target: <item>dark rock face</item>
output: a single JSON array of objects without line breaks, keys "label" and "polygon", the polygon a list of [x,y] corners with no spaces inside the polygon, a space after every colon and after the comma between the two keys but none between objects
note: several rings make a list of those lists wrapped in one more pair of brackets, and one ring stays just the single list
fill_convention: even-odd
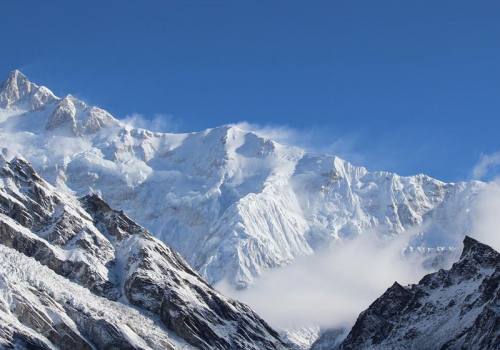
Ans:
[{"label": "dark rock face", "polygon": [[454,264],[450,270],[442,270],[425,276],[418,284],[404,287],[396,283],[391,287],[366,310],[361,313],[349,334],[338,349],[500,349],[500,254],[491,248],[467,236],[464,240],[464,247],[459,261]]},{"label": "dark rock face", "polygon": [[[20,158],[11,161],[1,160],[0,177],[0,244],[36,260],[61,276],[91,290],[97,296],[135,306],[146,315],[160,320],[166,328],[189,343],[201,349],[282,349],[286,347],[277,333],[246,305],[226,298],[213,289],[186,263],[182,257],[150,234],[122,212],[114,210],[97,195],[89,195],[78,200],[58,191],[38,176],[28,163]],[[31,303],[14,293],[17,302],[9,306],[8,314],[15,316],[16,320],[42,337],[41,344],[48,341],[62,349],[89,349],[93,347],[105,349],[132,349],[137,347],[120,324],[97,317],[72,305],[63,305],[38,290],[35,294],[36,303]],[[39,339],[30,332],[23,332],[19,327],[5,331],[11,345],[21,342],[36,344]],[[42,318],[43,313],[38,311],[39,303],[48,303],[58,310],[71,324]],[[173,348],[171,343],[159,348]],[[154,341],[145,339],[148,344]]]}]

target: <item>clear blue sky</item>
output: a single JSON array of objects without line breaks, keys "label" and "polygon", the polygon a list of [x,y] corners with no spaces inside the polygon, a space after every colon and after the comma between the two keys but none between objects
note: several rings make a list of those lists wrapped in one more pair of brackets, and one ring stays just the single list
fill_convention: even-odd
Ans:
[{"label": "clear blue sky", "polygon": [[500,150],[500,1],[212,1],[41,1],[5,0],[0,3],[0,73],[6,75],[12,68],[19,68],[33,80],[48,86],[60,95],[72,93],[109,110],[118,117],[137,112],[149,117],[157,113],[170,114],[178,121],[180,130],[195,130],[243,120],[260,124],[284,125],[301,130],[313,130],[309,141],[316,147],[333,143],[340,137],[344,140],[332,147],[346,157],[364,162],[371,168],[392,170],[404,174],[423,172],[447,180],[466,179],[481,153],[489,153]]}]

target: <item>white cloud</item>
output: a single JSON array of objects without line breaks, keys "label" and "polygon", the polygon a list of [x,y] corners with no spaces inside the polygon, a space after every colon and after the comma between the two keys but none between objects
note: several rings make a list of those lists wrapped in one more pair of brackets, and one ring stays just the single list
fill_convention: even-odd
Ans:
[{"label": "white cloud", "polygon": [[426,272],[422,267],[422,255],[403,256],[402,252],[407,245],[410,233],[405,234],[393,239],[384,239],[378,235],[369,233],[348,241],[340,242],[327,251],[299,259],[292,265],[265,273],[254,285],[243,291],[236,291],[223,282],[217,286],[223,292],[248,304],[274,326],[281,328],[301,327],[311,325],[319,325],[323,327],[347,327],[353,323],[360,312],[366,308],[396,280],[403,284],[417,281]]},{"label": "white cloud", "polygon": [[181,123],[170,115],[164,114],[155,114],[151,119],[141,114],[137,113],[132,114],[127,116],[120,121],[131,126],[135,128],[140,128],[145,129],[156,132],[174,132],[178,131]]},{"label": "white cloud", "polygon": [[475,166],[472,171],[474,178],[480,179],[487,177],[494,179],[487,182],[478,195],[472,209],[472,213],[473,223],[471,235],[482,242],[491,246],[500,252],[500,179],[498,172],[500,164],[500,151],[489,154],[483,154]]},{"label": "white cloud", "polygon": [[498,251],[500,251],[500,180],[498,179],[488,183],[485,187],[479,194],[473,210],[473,230],[472,235],[480,241],[493,247]]},{"label": "white cloud", "polygon": [[355,149],[359,146],[358,138],[354,134],[339,136],[335,135],[331,130],[323,128],[324,129],[315,128],[297,129],[282,125],[261,125],[244,121],[234,124],[234,125],[244,130],[254,132],[259,135],[266,138],[271,139],[282,144],[300,147],[310,152],[336,155],[350,162],[359,165],[366,165],[367,159]]},{"label": "white cloud", "polygon": [[474,167],[473,172],[473,177],[477,179],[481,179],[488,175],[491,170],[500,165],[500,151],[490,154],[482,154],[478,162]]},{"label": "white cloud", "polygon": [[300,133],[295,129],[286,126],[270,125],[261,125],[244,121],[242,122],[236,123],[233,125],[246,131],[251,131],[256,133],[261,136],[266,138],[271,139],[277,142],[289,145],[296,145],[297,142],[301,137]]}]

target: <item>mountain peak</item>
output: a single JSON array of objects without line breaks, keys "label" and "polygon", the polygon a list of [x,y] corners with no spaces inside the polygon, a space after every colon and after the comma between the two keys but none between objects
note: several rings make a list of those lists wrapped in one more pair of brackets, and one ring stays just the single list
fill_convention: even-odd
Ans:
[{"label": "mountain peak", "polygon": [[17,69],[9,73],[8,77],[2,84],[0,90],[0,107],[4,108],[19,100],[30,93],[36,86],[28,80],[26,76]]},{"label": "mountain peak", "polygon": [[463,242],[464,248],[462,254],[464,254],[468,251],[475,249],[479,246],[477,245],[482,245],[480,242],[471,237],[467,235],[464,238]]},{"label": "mountain peak", "polygon": [[3,82],[2,86],[2,90],[16,90],[20,93],[32,91],[30,90],[34,87],[37,87],[37,85],[33,83],[19,70],[15,69],[9,73],[7,79]]},{"label": "mountain peak", "polygon": [[10,72],[7,80],[15,80],[17,81],[19,79],[27,80],[27,78],[20,70],[16,69],[15,69]]},{"label": "mountain peak", "polygon": [[462,253],[460,257],[460,261],[468,260],[471,259],[482,265],[490,265],[498,263],[499,255],[494,249],[487,245],[482,243],[471,237],[466,235],[463,241],[463,249]]},{"label": "mountain peak", "polygon": [[48,103],[58,98],[47,88],[33,83],[19,70],[15,69],[9,73],[8,77],[0,86],[0,108],[7,108],[21,101],[28,103],[25,107],[27,107],[32,110],[37,109]]}]

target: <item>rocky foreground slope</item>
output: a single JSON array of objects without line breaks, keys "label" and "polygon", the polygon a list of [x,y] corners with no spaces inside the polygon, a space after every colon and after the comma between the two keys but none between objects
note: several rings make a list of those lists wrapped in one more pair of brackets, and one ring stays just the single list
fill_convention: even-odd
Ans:
[{"label": "rocky foreground slope", "polygon": [[281,144],[260,134],[234,126],[224,126],[199,132],[180,134],[154,132],[137,128],[115,118],[103,109],[89,105],[73,96],[58,97],[45,87],[32,83],[20,71],[14,71],[0,87],[0,147],[9,147],[26,157],[43,177],[59,188],[74,191],[81,197],[92,190],[100,193],[111,206],[123,210],[157,237],[181,253],[197,271],[212,284],[225,279],[234,287],[244,288],[267,269],[289,264],[298,256],[311,254],[336,240],[342,240],[375,229],[392,236],[422,223],[431,223],[412,245],[425,247],[448,246],[459,242],[463,234],[470,231],[470,208],[482,184],[478,182],[445,183],[424,175],[405,177],[387,172],[371,172],[334,156],[310,153],[300,148]]},{"label": "rocky foreground slope", "polygon": [[58,191],[40,177],[25,159],[17,158],[8,160],[2,156],[0,160],[0,348],[65,349],[170,349],[195,347],[202,349],[281,349],[285,347],[274,330],[245,305],[226,298],[212,288],[175,252],[121,212],[114,210],[97,195],[89,195],[79,199]]},{"label": "rocky foreground slope", "polygon": [[419,283],[405,287],[396,282],[366,310],[361,313],[347,337],[339,346],[334,345],[337,339],[332,338],[333,332],[328,332],[313,345],[314,350],[329,349],[473,349],[491,350],[500,348],[500,254],[493,249],[467,236],[464,241],[464,247],[460,259],[448,270],[442,270],[425,276]]}]

